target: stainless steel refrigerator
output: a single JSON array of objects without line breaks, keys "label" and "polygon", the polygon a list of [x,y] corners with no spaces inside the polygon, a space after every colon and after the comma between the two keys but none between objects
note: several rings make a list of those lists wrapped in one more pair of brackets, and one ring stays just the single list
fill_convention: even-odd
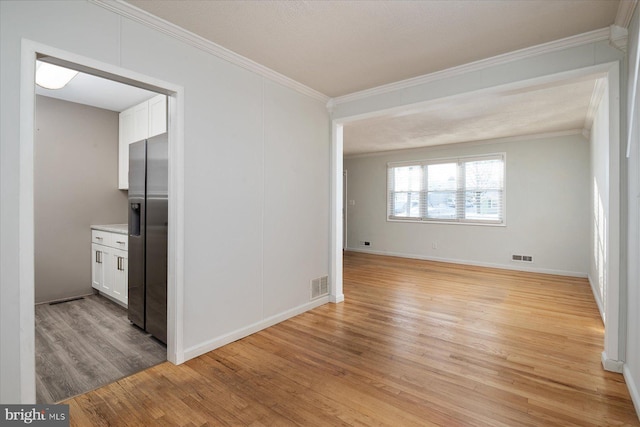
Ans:
[{"label": "stainless steel refrigerator", "polygon": [[167,236],[168,214],[168,137],[165,133],[145,140],[130,144],[129,149],[129,228],[128,317],[130,321],[166,344],[167,336]]}]

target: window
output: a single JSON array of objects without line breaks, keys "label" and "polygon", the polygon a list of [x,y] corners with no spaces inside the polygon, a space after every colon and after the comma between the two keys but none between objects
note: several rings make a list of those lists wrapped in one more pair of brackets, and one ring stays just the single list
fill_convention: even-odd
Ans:
[{"label": "window", "polygon": [[422,161],[411,163],[389,163],[388,168],[388,205],[387,216],[388,220],[410,221],[426,221],[504,224],[504,153],[479,157],[471,157]]}]

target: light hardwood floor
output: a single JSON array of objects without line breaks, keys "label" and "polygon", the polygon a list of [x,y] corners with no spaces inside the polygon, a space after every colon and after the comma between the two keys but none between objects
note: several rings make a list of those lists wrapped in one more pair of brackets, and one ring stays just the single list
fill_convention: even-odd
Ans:
[{"label": "light hardwood floor", "polygon": [[50,305],[44,304],[37,305],[35,310],[36,390],[37,403],[54,403],[91,390],[155,365],[166,360],[166,347],[143,331],[131,325],[127,318],[127,310],[97,295],[92,295],[82,299]]},{"label": "light hardwood floor", "polygon": [[600,362],[604,330],[587,281],[581,279],[350,253],[345,254],[344,288],[346,302],[323,306],[177,366],[165,363],[70,400],[71,425],[179,425],[183,426],[220,425],[292,425],[315,426],[358,425],[411,426],[567,426],[640,425],[621,375],[604,371]]}]

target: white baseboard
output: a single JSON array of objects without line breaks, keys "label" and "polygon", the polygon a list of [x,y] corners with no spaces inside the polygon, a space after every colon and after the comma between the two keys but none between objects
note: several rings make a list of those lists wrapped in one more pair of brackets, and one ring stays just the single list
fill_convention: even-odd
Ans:
[{"label": "white baseboard", "polygon": [[347,251],[366,253],[377,255],[390,256],[406,258],[441,262],[476,266],[502,269],[547,274],[584,278],[588,277],[586,273],[561,270],[539,268],[522,265],[505,264],[481,262],[470,260],[433,257],[424,255],[385,251],[377,251],[369,249],[356,248],[350,247]]},{"label": "white baseboard", "polygon": [[621,373],[623,372],[624,362],[608,358],[608,356],[604,350],[601,354],[601,361],[604,369],[611,372]]},{"label": "white baseboard", "polygon": [[627,365],[625,363],[623,370],[623,375],[629,391],[639,420],[640,420],[640,392],[638,386],[635,382],[633,377]]},{"label": "white baseboard", "polygon": [[592,291],[595,300],[601,317],[604,323],[605,316],[604,318],[604,312],[602,300],[599,292],[597,287],[591,277],[591,275],[588,275],[588,278]]},{"label": "white baseboard", "polygon": [[184,350],[184,361],[191,359],[235,341],[267,328],[295,316],[329,302],[329,296],[323,297],[273,316],[267,318],[248,326],[229,333],[189,348]]},{"label": "white baseboard", "polygon": [[339,303],[344,302],[345,298],[344,294],[341,294],[337,295],[331,295],[329,301],[332,303]]}]

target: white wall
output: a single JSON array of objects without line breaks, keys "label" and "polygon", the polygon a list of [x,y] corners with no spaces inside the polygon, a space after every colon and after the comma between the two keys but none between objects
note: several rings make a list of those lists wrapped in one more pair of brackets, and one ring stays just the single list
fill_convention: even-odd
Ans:
[{"label": "white wall", "polygon": [[34,326],[28,322],[29,306],[19,306],[20,282],[30,278],[20,275],[19,199],[20,183],[20,120],[21,38],[27,39],[184,87],[184,349],[188,358],[216,346],[226,337],[260,327],[262,321],[274,315],[284,316],[309,307],[309,280],[328,274],[329,232],[329,122],[324,103],[273,82],[142,24],[87,2],[71,1],[12,2],[3,0],[0,4],[0,89],[2,93],[0,123],[1,200],[0,307],[0,399],[2,403],[26,402],[33,398],[23,381],[30,378],[29,363],[21,364],[19,359],[31,357],[28,344],[21,349],[19,336]]},{"label": "white wall", "polygon": [[[345,168],[348,172],[348,199],[355,201],[355,206],[348,206],[348,249],[377,253],[524,270],[586,276],[588,268],[589,143],[580,134],[539,139],[523,138],[517,140],[488,142],[484,144],[461,144],[414,150],[397,151],[390,154],[345,158]],[[479,225],[393,222],[386,221],[386,162],[429,159],[506,152],[506,226],[483,226]],[[533,263],[512,262],[512,254],[533,255]],[[371,247],[360,246],[359,241],[371,241]]]},{"label": "white wall", "polygon": [[[628,270],[627,283],[627,326],[625,366],[623,372],[640,418],[640,102],[638,90],[636,90],[635,111],[630,125],[633,130],[631,136],[632,148],[628,162],[628,235],[627,266]],[[635,60],[639,47],[640,7],[637,5],[629,31],[629,59],[627,93],[627,99],[631,102],[636,68]]]}]

